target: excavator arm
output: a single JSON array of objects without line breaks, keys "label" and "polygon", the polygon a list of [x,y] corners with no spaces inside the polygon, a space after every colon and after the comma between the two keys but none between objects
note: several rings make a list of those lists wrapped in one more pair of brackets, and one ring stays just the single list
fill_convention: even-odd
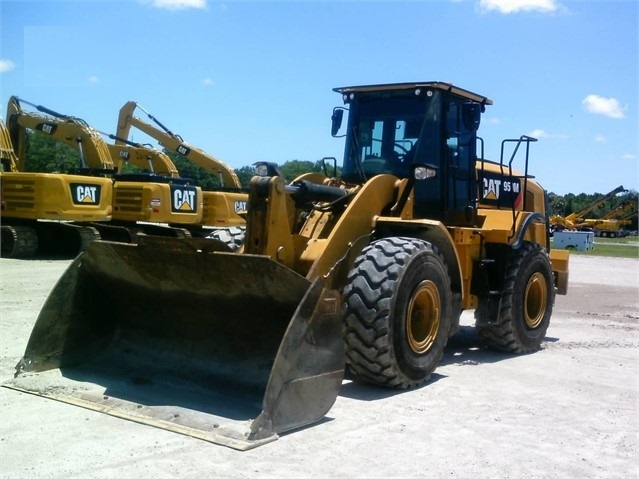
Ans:
[{"label": "excavator arm", "polygon": [[[135,102],[129,101],[120,109],[116,135],[121,139],[128,138],[131,127],[134,127],[155,139],[168,150],[176,152],[188,160],[201,167],[211,174],[217,176],[220,180],[222,187],[239,189],[241,185],[238,177],[230,166],[201,150],[188,144],[179,136],[167,128],[152,115],[147,112]],[[135,108],[140,108],[158,127],[152,125],[134,115]]]},{"label": "excavator arm", "polygon": [[175,178],[179,178],[179,173],[175,165],[168,155],[163,152],[148,146],[122,139],[114,135],[106,135],[111,139],[115,140],[116,144],[108,144],[109,151],[119,171],[122,171],[122,166],[127,163],[131,164],[139,168],[158,175]]},{"label": "excavator arm", "polygon": [[[87,168],[111,171],[115,168],[107,145],[98,132],[92,128],[84,121],[78,118],[61,114],[42,106],[32,104],[13,95],[8,102],[7,113],[7,123],[10,137],[18,157],[22,159],[26,158],[27,138],[27,129],[35,130],[71,147],[79,151],[81,162],[80,168]],[[27,112],[22,109],[21,102],[32,106],[39,112],[46,113]],[[22,169],[23,165],[18,164],[18,169]]]}]

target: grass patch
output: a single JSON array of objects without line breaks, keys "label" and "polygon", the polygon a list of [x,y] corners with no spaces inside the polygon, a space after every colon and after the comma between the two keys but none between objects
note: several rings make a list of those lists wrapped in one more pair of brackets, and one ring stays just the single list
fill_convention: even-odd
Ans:
[{"label": "grass patch", "polygon": [[595,238],[595,245],[593,250],[587,251],[580,251],[573,249],[570,250],[571,254],[586,256],[600,256],[626,258],[639,258],[639,237],[635,236],[629,236],[631,237],[619,238]]}]

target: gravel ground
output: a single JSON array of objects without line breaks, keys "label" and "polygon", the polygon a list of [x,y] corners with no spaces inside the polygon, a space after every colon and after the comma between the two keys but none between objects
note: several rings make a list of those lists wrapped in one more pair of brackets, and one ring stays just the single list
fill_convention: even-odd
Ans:
[{"label": "gravel ground", "polygon": [[[583,478],[639,478],[639,324],[639,260],[572,256],[569,295],[557,297],[553,318],[541,352],[517,357],[479,349],[471,312],[463,313],[461,331],[452,338],[431,384],[411,392],[388,391],[344,381],[339,397],[323,423],[284,435],[275,442],[244,452],[0,387],[0,478],[221,478],[376,477]],[[0,382],[11,378],[39,311],[53,285],[70,260],[0,260]]]}]

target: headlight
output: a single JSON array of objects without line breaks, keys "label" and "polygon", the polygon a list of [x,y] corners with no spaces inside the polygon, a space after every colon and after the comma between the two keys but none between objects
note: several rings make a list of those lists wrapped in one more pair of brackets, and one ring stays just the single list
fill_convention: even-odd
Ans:
[{"label": "headlight", "polygon": [[436,175],[436,170],[432,168],[421,166],[415,168],[414,173],[414,178],[417,180],[423,180],[431,178],[434,178]]}]

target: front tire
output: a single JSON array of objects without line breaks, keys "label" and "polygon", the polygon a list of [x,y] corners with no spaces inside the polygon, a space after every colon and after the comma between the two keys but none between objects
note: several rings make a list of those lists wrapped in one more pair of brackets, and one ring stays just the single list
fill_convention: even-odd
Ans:
[{"label": "front tire", "polygon": [[393,237],[373,242],[361,252],[349,274],[347,285],[344,289],[344,331],[347,367],[354,378],[386,387],[405,388],[417,387],[427,382],[442,356],[449,334],[452,309],[452,296],[448,270],[441,255],[433,245],[420,239]]},{"label": "front tire", "polygon": [[555,294],[552,268],[548,254],[539,244],[525,243],[519,250],[515,251],[508,261],[504,286],[500,300],[486,298],[481,300],[475,312],[476,325],[484,345],[496,350],[514,353],[529,353],[539,349],[548,329],[554,303]]}]

